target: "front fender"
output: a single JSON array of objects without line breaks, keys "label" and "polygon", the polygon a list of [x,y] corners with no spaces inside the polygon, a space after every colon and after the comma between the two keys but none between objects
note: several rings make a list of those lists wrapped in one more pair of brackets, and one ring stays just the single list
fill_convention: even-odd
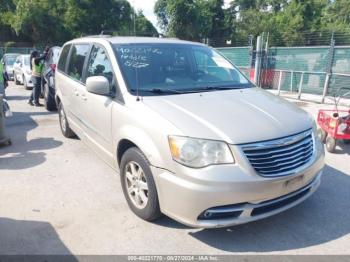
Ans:
[{"label": "front fender", "polygon": [[[159,148],[156,145],[155,139],[159,139],[164,140],[166,137],[163,138],[158,136],[157,138],[153,137],[147,133],[143,130],[134,126],[128,125],[122,127],[119,132],[119,139],[117,142],[117,149],[120,142],[125,139],[129,140],[133,143],[144,153],[151,165],[158,167],[164,166],[164,165]],[[161,144],[165,143],[162,140]]]}]

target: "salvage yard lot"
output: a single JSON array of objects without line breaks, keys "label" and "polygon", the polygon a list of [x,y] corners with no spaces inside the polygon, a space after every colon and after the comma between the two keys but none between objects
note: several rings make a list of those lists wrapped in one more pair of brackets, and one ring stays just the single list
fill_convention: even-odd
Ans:
[{"label": "salvage yard lot", "polygon": [[[7,120],[6,129],[13,142],[12,146],[0,148],[0,254],[350,254],[350,145],[346,146],[341,143],[335,154],[326,154],[326,164],[322,183],[318,191],[302,204],[276,216],[256,222],[229,228],[207,230],[188,228],[166,217],[154,223],[148,223],[138,218],[129,210],[122,192],[118,175],[92,152],[78,139],[67,139],[62,136],[59,127],[57,114],[48,112],[43,108],[30,107],[27,102],[30,92],[12,84],[7,90],[8,99],[14,116]],[[314,115],[323,105],[293,101]]]}]

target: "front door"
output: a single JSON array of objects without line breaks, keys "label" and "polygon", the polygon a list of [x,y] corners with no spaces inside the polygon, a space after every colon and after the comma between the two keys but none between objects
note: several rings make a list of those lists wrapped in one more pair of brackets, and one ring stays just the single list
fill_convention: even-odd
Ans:
[{"label": "front door", "polygon": [[[91,147],[100,154],[102,154],[104,159],[110,164],[113,165],[113,159],[114,153],[113,146],[111,124],[112,126],[112,109],[115,104],[114,97],[110,96],[99,95],[87,92],[85,88],[85,92],[82,95],[85,100],[84,107],[82,108],[82,112],[85,130],[84,130],[87,140]],[[112,92],[115,87],[115,80],[111,63],[106,51],[102,46],[94,45],[91,50],[89,59],[88,60],[86,68],[86,78],[94,76],[105,76],[109,81]]]},{"label": "front door", "polygon": [[86,88],[83,79],[84,78],[83,74],[87,56],[90,49],[90,44],[74,44],[71,48],[69,61],[67,71],[67,75],[65,85],[67,86],[63,89],[69,89],[65,93],[69,98],[69,105],[66,109],[66,113],[70,116],[71,123],[72,121],[75,128],[73,129],[78,133],[78,137],[82,135],[84,127],[83,113],[82,109],[85,105],[86,102],[84,96]]}]

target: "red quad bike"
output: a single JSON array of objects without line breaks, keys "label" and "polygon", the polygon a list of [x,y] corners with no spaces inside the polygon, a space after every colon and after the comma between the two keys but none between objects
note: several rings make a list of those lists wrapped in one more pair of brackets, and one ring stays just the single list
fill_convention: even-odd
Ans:
[{"label": "red quad bike", "polygon": [[[319,110],[317,122],[320,127],[319,134],[321,141],[326,144],[327,151],[331,153],[335,151],[336,144],[338,140],[343,140],[345,144],[350,143],[350,110],[338,110],[338,104],[341,98],[346,96],[350,94],[350,91],[345,92],[343,95],[340,95],[338,97],[334,96],[335,106],[335,110]],[[340,88],[338,91],[339,94],[342,93],[339,91],[346,89],[350,90],[349,88]]]}]

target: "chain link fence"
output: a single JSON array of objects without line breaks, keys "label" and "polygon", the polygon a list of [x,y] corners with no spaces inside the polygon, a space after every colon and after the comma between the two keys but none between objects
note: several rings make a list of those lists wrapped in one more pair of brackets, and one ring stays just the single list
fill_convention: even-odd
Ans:
[{"label": "chain link fence", "polygon": [[265,37],[260,51],[253,47],[254,42],[250,46],[217,48],[221,53],[241,69],[252,80],[254,80],[255,70],[254,70],[257,51],[261,57],[259,68],[257,84],[263,88],[278,90],[278,94],[285,93],[292,94],[300,98],[304,94],[322,95],[321,103],[324,101],[325,96],[333,96],[341,87],[350,87],[350,34],[336,34],[320,35],[303,33],[304,39],[303,43],[305,46],[298,45],[293,47],[277,46],[269,46],[272,44],[282,43],[277,39]]}]

